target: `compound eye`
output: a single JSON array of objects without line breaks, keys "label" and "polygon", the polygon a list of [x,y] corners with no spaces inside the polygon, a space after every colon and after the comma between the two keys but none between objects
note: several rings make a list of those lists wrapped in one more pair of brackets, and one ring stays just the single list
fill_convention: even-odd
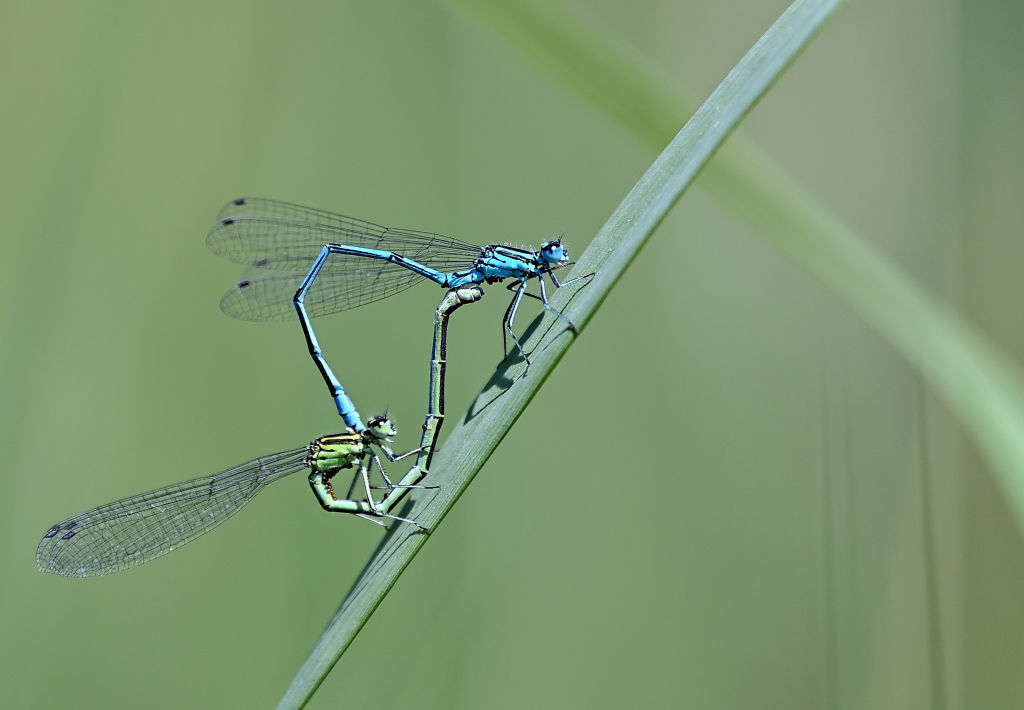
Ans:
[{"label": "compound eye", "polygon": [[389,432],[393,429],[393,425],[387,415],[377,415],[370,419],[367,424],[367,429],[377,432]]},{"label": "compound eye", "polygon": [[560,243],[556,242],[547,242],[542,247],[542,254],[546,260],[558,260],[563,256],[564,250]]}]

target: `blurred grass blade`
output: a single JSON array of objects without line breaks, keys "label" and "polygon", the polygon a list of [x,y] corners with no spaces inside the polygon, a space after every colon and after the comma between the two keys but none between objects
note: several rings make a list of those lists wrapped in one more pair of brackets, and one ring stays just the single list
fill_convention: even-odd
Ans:
[{"label": "blurred grass blade", "polygon": [[448,4],[467,12],[513,44],[545,70],[554,75],[625,127],[659,149],[677,132],[680,122],[695,111],[699,101],[692,97],[686,97],[658,67],[594,23],[585,13],[575,10],[563,0],[520,0],[498,4],[490,0],[447,0]]},{"label": "blurred grass blade", "polygon": [[[1011,507],[1021,532],[1024,526],[1024,378],[1009,358],[896,264],[885,258],[833,215],[742,136],[734,136],[702,173],[702,186],[800,266],[838,296],[914,364],[950,407],[991,467]],[[491,3],[480,0],[447,0],[468,10],[635,134],[655,147],[660,146],[673,120],[688,108],[671,82],[589,22],[566,14],[565,6],[547,2]],[[621,107],[635,105],[653,113],[639,121]],[[602,72],[581,71],[598,57]],[[610,47],[618,50],[617,56],[608,56]]]},{"label": "blurred grass blade", "polygon": [[[698,171],[747,112],[789,64],[838,5],[838,0],[799,1],[789,8],[729,74],[624,199],[578,261],[574,275],[596,271],[597,275],[586,288],[559,290],[552,301],[582,328]],[[433,462],[433,481],[442,487],[432,495],[420,495],[415,504],[397,514],[413,517],[434,529],[518,418],[574,339],[549,316],[540,328],[534,323],[528,330],[527,350],[546,337],[547,345],[536,350],[529,376],[512,381],[514,373],[500,369],[484,389],[470,413],[452,432]],[[279,704],[279,708],[298,708],[305,704],[428,537],[404,527],[392,527],[326,629]],[[511,365],[519,373],[521,364]]]}]

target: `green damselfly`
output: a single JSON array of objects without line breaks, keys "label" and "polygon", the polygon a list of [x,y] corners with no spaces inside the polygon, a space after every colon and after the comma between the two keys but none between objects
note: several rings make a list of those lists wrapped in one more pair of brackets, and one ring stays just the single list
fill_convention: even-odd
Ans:
[{"label": "green damselfly", "polygon": [[[37,547],[36,561],[40,571],[71,577],[100,576],[129,569],[170,552],[212,530],[240,510],[269,484],[308,468],[310,484],[320,504],[328,511],[350,513],[380,523],[389,519],[412,524],[427,530],[417,522],[389,513],[411,488],[423,488],[418,484],[427,473],[444,416],[444,388],[448,315],[461,306],[480,299],[484,293],[478,285],[449,290],[435,312],[428,406],[420,447],[397,457],[387,447],[397,430],[386,416],[372,418],[363,432],[349,428],[344,433],[317,438],[306,446],[260,457],[213,475],[197,478],[105,504],[51,526]],[[361,480],[367,497],[361,500],[336,497],[331,482],[336,473],[357,468],[348,496]],[[383,470],[377,452],[378,448],[391,461],[416,453],[416,462],[397,484],[390,482]],[[369,470],[374,463],[380,472],[387,492],[380,501],[373,499]]]}]

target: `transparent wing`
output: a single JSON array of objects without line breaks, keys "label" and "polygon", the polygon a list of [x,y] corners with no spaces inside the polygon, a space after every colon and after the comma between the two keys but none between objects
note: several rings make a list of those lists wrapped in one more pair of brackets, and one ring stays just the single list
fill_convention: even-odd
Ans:
[{"label": "transparent wing", "polygon": [[433,233],[385,227],[366,221],[288,203],[258,198],[240,198],[229,203],[220,211],[218,224],[207,235],[207,245],[214,253],[241,264],[279,271],[307,271],[323,246],[330,243],[395,252],[443,272],[458,270],[470,266],[480,253],[481,247]]},{"label": "transparent wing", "polygon": [[307,451],[306,447],[264,456],[215,474],[175,484],[110,503],[82,513],[52,526],[38,545],[36,559],[40,571],[64,576],[81,577],[99,576],[128,569],[164,555],[208,532],[237,512],[269,483],[304,469]]},{"label": "transparent wing", "polygon": [[[425,280],[419,274],[392,263],[347,255],[332,254],[303,300],[308,314],[313,317],[358,307],[390,296]],[[221,310],[231,317],[253,321],[288,321],[297,317],[292,298],[308,272],[276,272],[261,268],[250,268],[235,286],[225,294],[220,303]]]},{"label": "transparent wing", "polygon": [[[229,203],[220,211],[218,224],[207,235],[207,244],[214,253],[250,267],[239,281],[222,299],[221,308],[228,315],[245,320],[266,321],[286,321],[296,316],[291,300],[325,244],[332,243],[396,253],[444,273],[467,269],[480,256],[481,247],[433,233],[384,227],[370,222],[288,203],[258,198],[240,198]],[[332,254],[324,264],[305,301],[308,314],[317,316],[361,306],[390,296],[408,288],[423,278],[406,268],[386,261],[351,255]]]}]

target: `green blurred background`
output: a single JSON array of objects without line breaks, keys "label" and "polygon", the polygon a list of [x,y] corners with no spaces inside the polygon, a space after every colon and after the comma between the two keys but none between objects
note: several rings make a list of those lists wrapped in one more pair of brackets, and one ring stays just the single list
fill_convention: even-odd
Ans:
[{"label": "green blurred background", "polygon": [[[202,240],[222,203],[239,195],[275,197],[471,240],[534,245],[560,231],[577,255],[657,153],[468,15],[449,5],[408,1],[327,3],[179,2],[4,3],[0,25],[4,223],[0,264],[0,439],[6,452],[0,521],[3,582],[0,696],[5,707],[266,707],[275,704],[381,535],[373,524],[320,512],[301,476],[272,487],[237,518],[201,542],[128,574],[81,582],[43,575],[34,568],[33,549],[49,524],[95,504],[217,470],[340,428],[295,324],[251,324],[228,319],[216,305],[240,270],[208,253]],[[699,189],[685,196],[484,469],[315,696],[310,707],[520,708],[527,707],[1016,708],[1024,701],[1024,548],[1006,506],[960,429],[902,360],[828,292],[780,257]],[[1009,2],[870,2],[844,7],[741,128],[840,217],[966,316],[1020,362],[1024,357],[1022,315],[1022,8]],[[602,2],[573,6],[699,98],[708,93],[785,7],[785,2]],[[431,315],[440,292],[424,285],[383,303],[319,321],[322,342],[364,415],[389,407],[412,446],[424,404]],[[493,296],[453,320],[448,400],[450,414],[463,413],[500,358],[499,322],[505,298]]]}]

